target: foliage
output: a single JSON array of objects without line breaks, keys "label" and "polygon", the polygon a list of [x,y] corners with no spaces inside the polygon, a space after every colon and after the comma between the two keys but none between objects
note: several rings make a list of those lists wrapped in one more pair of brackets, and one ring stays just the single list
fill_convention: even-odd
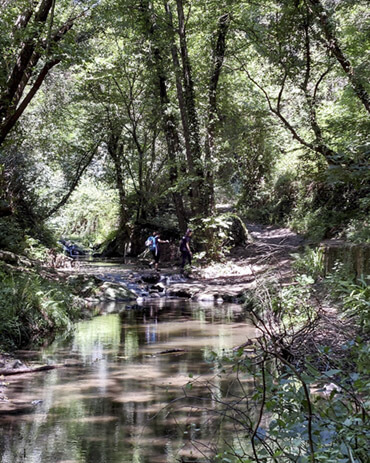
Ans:
[{"label": "foliage", "polygon": [[300,254],[294,254],[293,257],[294,257],[293,268],[300,273],[308,275],[316,281],[324,276],[324,252],[323,248],[317,247],[318,248],[305,247],[304,253]]},{"label": "foliage", "polygon": [[211,261],[219,261],[224,259],[232,247],[245,244],[248,239],[248,232],[245,226],[239,217],[234,214],[229,213],[205,218],[199,218],[193,219],[190,223],[190,227],[193,229],[195,241],[194,245],[197,251],[200,251],[197,259]]},{"label": "foliage", "polygon": [[117,227],[118,217],[118,199],[115,191],[101,184],[95,184],[88,181],[83,181],[79,188],[75,191],[67,205],[63,208],[58,216],[50,220],[49,223],[56,235],[70,238],[77,237],[85,245],[90,247],[98,244],[106,240],[111,232]]},{"label": "foliage", "polygon": [[26,256],[32,259],[44,262],[47,261],[49,248],[48,248],[38,240],[28,235],[25,236],[25,241],[26,245],[25,252]]},{"label": "foliage", "polygon": [[345,229],[343,230],[342,235],[349,241],[355,243],[362,244],[366,243],[370,244],[370,223],[365,217],[365,220],[358,219],[354,219],[350,220]]},{"label": "foliage", "polygon": [[[215,461],[271,463],[305,462],[310,463],[324,462],[363,463],[367,460],[367,443],[370,433],[368,410],[369,390],[369,366],[365,359],[369,352],[369,346],[359,335],[342,342],[336,339],[336,350],[326,343],[328,339],[315,330],[315,318],[307,308],[313,289],[313,280],[302,276],[294,285],[281,288],[268,288],[261,285],[252,295],[249,291],[246,308],[250,311],[259,334],[257,338],[250,340],[245,351],[242,346],[233,354],[224,353],[221,357],[214,356],[221,379],[225,374],[229,385],[230,395],[223,399],[215,381],[209,384],[210,400],[219,403],[218,415],[221,423],[232,430],[234,438],[227,451],[216,455]],[[308,344],[309,338],[316,339],[314,343]],[[189,384],[193,390],[195,385],[192,380]],[[307,351],[307,345],[312,347]]]},{"label": "foliage", "polygon": [[[226,194],[241,212],[256,220],[288,224],[317,241],[325,237],[341,235],[357,241],[369,239],[363,226],[369,212],[368,191],[369,175],[367,167],[369,119],[361,97],[368,96],[366,51],[368,42],[364,2],[343,2],[337,7],[331,2],[305,0],[301,2],[268,0],[246,4],[240,1],[202,2],[145,2],[137,9],[130,0],[116,1],[57,2],[54,12],[51,0],[45,1],[48,6],[44,23],[35,29],[36,4],[32,4],[29,19],[25,1],[13,6],[5,2],[0,22],[4,33],[0,41],[2,68],[0,75],[1,100],[8,118],[14,111],[5,95],[13,91],[15,107],[32,88],[45,65],[52,65],[3,145],[0,154],[2,199],[11,204],[20,228],[27,228],[27,234],[37,239],[31,225],[52,217],[58,232],[80,234],[85,243],[101,241],[113,229],[118,227],[118,237],[127,242],[133,225],[155,220],[175,222],[182,232],[189,220],[199,215],[206,220],[214,214],[214,191]],[[34,54],[17,91],[7,87],[11,73],[24,44],[31,47]],[[112,208],[99,201],[95,190],[97,182],[102,182]],[[181,7],[185,12],[184,32],[181,36]],[[345,69],[337,59],[340,53],[349,64]],[[223,37],[220,19],[228,17]],[[87,210],[79,216],[75,211],[83,204]],[[320,17],[327,17],[329,26],[320,21]],[[114,189],[118,192],[117,199],[110,196]],[[62,29],[61,36],[56,40],[55,32]],[[28,44],[29,33],[34,41]]]},{"label": "foliage", "polygon": [[[363,391],[369,385],[366,376],[358,373],[356,367],[351,374],[350,386],[346,378],[347,372],[340,369],[330,370],[321,373],[307,361],[303,371],[297,370],[293,365],[286,361],[276,369],[273,367],[274,355],[264,350],[260,343],[261,350],[257,349],[256,356],[251,359],[240,354],[237,360],[239,375],[251,374],[255,385],[255,392],[250,398],[250,410],[236,407],[230,420],[238,420],[238,415],[244,417],[242,429],[249,439],[249,445],[240,438],[241,448],[236,448],[234,453],[235,461],[245,462],[326,462],[340,461],[344,463],[365,462],[367,457],[366,443],[369,436],[368,421],[364,401],[355,396]],[[268,419],[261,420],[260,411],[267,415]],[[327,386],[331,381],[333,385],[331,393]],[[236,457],[244,453],[244,457]]]},{"label": "foliage", "polygon": [[80,308],[67,289],[52,281],[44,279],[33,272],[20,272],[10,273],[8,269],[0,267],[0,276],[3,284],[0,289],[0,336],[2,347],[8,349],[27,347],[43,343],[45,337],[59,330],[69,328],[73,320],[77,319],[80,313]]},{"label": "foliage", "polygon": [[369,276],[361,276],[355,280],[353,276],[342,265],[337,264],[332,273],[327,278],[326,282],[330,290],[333,297],[341,308],[346,317],[350,318],[358,324],[363,332],[368,333],[370,332],[370,293]]},{"label": "foliage", "polygon": [[0,248],[11,252],[18,253],[22,253],[26,247],[25,240],[24,231],[18,222],[11,216],[6,217],[0,217]]}]

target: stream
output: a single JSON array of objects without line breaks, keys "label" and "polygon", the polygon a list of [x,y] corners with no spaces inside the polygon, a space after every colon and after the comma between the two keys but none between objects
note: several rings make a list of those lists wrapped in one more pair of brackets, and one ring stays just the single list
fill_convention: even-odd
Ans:
[{"label": "stream", "polygon": [[[220,453],[233,441],[233,427],[217,418],[217,412],[223,399],[227,400],[234,387],[240,387],[240,383],[221,373],[217,358],[255,335],[254,327],[249,324],[240,305],[230,304],[197,303],[179,299],[162,299],[144,302],[134,310],[122,310],[122,304],[109,305],[103,314],[91,320],[77,323],[73,332],[58,338],[53,344],[39,351],[28,352],[27,360],[65,365],[51,371],[24,376],[11,381],[7,390],[8,399],[14,398],[32,404],[20,413],[0,416],[0,463],[166,463],[211,461],[215,447]],[[209,394],[209,383],[216,392],[216,396]],[[186,386],[190,381],[195,383],[192,387]],[[244,378],[246,388],[249,378]]]}]

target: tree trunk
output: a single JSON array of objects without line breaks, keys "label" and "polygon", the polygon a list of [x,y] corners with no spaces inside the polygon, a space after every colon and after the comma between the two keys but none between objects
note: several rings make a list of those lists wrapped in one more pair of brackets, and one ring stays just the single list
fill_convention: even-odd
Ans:
[{"label": "tree trunk", "polygon": [[[60,58],[47,57],[51,42],[58,43],[73,26],[74,20],[69,20],[52,35],[50,28],[46,45],[42,40],[42,34],[48,18],[50,14],[53,15],[54,3],[55,0],[42,0],[37,11],[29,9],[19,16],[14,27],[15,30],[23,29],[24,33],[27,38],[23,42],[19,43],[19,52],[13,68],[10,73],[7,81],[0,94],[0,146],[21,116],[28,105],[39,89],[50,69],[60,62]],[[32,76],[35,76],[35,81],[25,98],[21,101],[24,90],[29,81]],[[37,65],[43,54],[46,56],[46,61],[41,70],[37,74],[35,71]],[[34,14],[33,21],[31,19]]]},{"label": "tree trunk", "polygon": [[108,141],[108,151],[114,163],[116,178],[116,185],[119,195],[119,221],[118,232],[116,240],[117,246],[116,245],[117,253],[125,259],[126,253],[126,247],[130,240],[130,234],[128,224],[128,212],[126,198],[124,177],[122,167],[123,145],[119,138],[119,135],[114,135],[112,134]]},{"label": "tree trunk", "polygon": [[170,29],[169,33],[171,38],[171,50],[173,66],[176,80],[177,97],[178,101],[182,124],[185,144],[185,148],[188,171],[191,179],[190,186],[191,184],[191,197],[199,197],[199,190],[195,172],[193,154],[191,148],[190,132],[186,108],[185,99],[181,77],[182,72],[179,60],[177,47],[175,42],[172,12],[169,3],[165,3],[165,7]]},{"label": "tree trunk", "polygon": [[227,12],[219,18],[216,42],[214,47],[211,73],[209,85],[208,117],[207,130],[207,134],[205,150],[205,165],[206,187],[209,212],[213,212],[215,208],[213,169],[212,159],[215,153],[215,149],[214,145],[216,128],[217,112],[217,87],[225,55],[226,47],[226,38],[230,22],[230,16]]},{"label": "tree trunk", "polygon": [[202,162],[202,155],[200,141],[200,136],[198,116],[196,110],[195,102],[194,85],[192,78],[192,73],[188,51],[186,34],[185,19],[182,0],[177,0],[177,7],[179,28],[178,28],[180,43],[180,49],[182,64],[184,91],[187,120],[187,125],[184,129],[184,136],[189,138],[190,142],[191,158],[193,159],[196,187],[196,194],[193,195],[193,204],[195,213],[204,216],[209,216],[209,211],[204,182],[204,174]]},{"label": "tree trunk", "polygon": [[[46,22],[53,0],[43,0],[41,3],[32,23],[33,28],[28,37],[21,45],[19,53],[15,64],[9,77],[5,88],[0,97],[0,122],[2,123],[8,114],[8,109],[14,105],[14,100],[19,92],[19,89],[28,72],[29,75],[27,79],[28,81],[31,69],[35,64],[32,59],[39,39],[41,27]],[[26,13],[24,17],[29,16]]]},{"label": "tree trunk", "polygon": [[[157,68],[158,76],[157,74],[160,94],[160,102],[164,132],[165,134],[167,145],[170,164],[169,170],[171,187],[172,186],[176,188],[178,179],[177,166],[177,159],[180,151],[179,142],[179,137],[177,132],[175,119],[168,109],[169,100],[168,99],[165,76],[161,74],[159,68]],[[185,211],[181,194],[175,191],[172,194],[180,229],[181,231],[185,231],[187,224]],[[159,49],[154,52],[157,55],[156,60],[156,64],[160,63]]]},{"label": "tree trunk", "polygon": [[155,78],[155,84],[159,91],[159,98],[162,126],[166,141],[169,160],[169,178],[171,186],[173,189],[172,195],[180,230],[185,230],[187,226],[187,222],[185,210],[182,197],[180,193],[176,191],[178,179],[178,175],[177,166],[180,153],[180,148],[179,137],[177,129],[177,122],[169,106],[169,99],[167,91],[167,79],[163,64],[160,46],[155,33],[157,27],[154,15],[151,14],[148,3],[145,3],[145,21],[148,27],[149,35],[153,45],[153,51]]}]

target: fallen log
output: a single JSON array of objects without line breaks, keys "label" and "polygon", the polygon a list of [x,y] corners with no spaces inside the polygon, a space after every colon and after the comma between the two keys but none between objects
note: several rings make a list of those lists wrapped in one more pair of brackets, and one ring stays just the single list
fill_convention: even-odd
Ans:
[{"label": "fallen log", "polygon": [[42,366],[33,368],[29,368],[9,369],[0,369],[0,376],[7,376],[14,375],[31,373],[45,371],[54,369],[58,368],[58,365],[44,365]]},{"label": "fallen log", "polygon": [[183,349],[169,349],[167,350],[161,351],[156,353],[156,355],[160,355],[167,354],[176,353],[187,352]]},{"label": "fallen log", "polygon": [[252,346],[253,344],[253,343],[252,339],[248,339],[246,342],[240,345],[233,348],[232,350],[235,352],[240,351],[238,350],[243,349],[248,346]]}]

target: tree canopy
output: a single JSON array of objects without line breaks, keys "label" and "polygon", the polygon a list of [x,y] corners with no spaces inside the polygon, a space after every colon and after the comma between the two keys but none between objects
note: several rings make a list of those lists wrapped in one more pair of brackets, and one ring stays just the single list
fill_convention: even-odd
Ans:
[{"label": "tree canopy", "polygon": [[369,204],[369,106],[368,59],[369,39],[366,1],[292,0],[267,0],[256,2],[202,0],[192,1],[103,0],[99,1],[3,0],[0,4],[1,39],[0,110],[1,214],[7,222],[12,217],[28,226],[54,218],[73,200],[73,193],[84,178],[96,187],[116,189],[117,220],[115,226],[121,252],[136,228],[163,219],[171,226],[184,230],[192,219],[215,215],[217,204],[226,200],[258,220],[289,221],[299,230],[316,234],[318,238],[343,231],[349,224],[367,215]]}]

